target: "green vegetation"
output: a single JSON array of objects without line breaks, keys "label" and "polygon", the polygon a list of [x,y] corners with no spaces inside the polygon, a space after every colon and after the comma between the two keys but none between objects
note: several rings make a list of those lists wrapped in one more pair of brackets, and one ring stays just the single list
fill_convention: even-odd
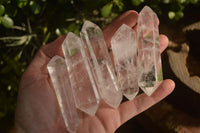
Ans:
[{"label": "green vegetation", "polygon": [[[148,5],[154,9],[159,16],[163,16],[172,21],[177,21],[183,17],[185,9],[190,6],[200,6],[200,0],[123,0],[73,0],[59,0],[55,1],[41,0],[1,0],[0,3],[0,76],[1,74],[0,83],[0,126],[0,132],[6,132],[13,127],[14,111],[15,113],[16,102],[20,79],[22,74],[30,62],[41,45],[45,45],[59,36],[59,35],[71,32],[78,34],[82,25],[84,20],[90,20],[103,27],[112,21],[112,20],[123,12],[132,9],[139,12],[144,5]],[[71,51],[73,56],[75,51]]]}]

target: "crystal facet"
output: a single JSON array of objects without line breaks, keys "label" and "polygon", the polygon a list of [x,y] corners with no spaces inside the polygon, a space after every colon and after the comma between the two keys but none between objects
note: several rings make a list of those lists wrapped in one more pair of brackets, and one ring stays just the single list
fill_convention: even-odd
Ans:
[{"label": "crystal facet", "polygon": [[77,112],[75,105],[74,100],[72,93],[72,89],[70,83],[68,75],[67,67],[66,66],[65,61],[62,57],[56,56],[54,56],[50,61],[47,66],[48,72],[49,72],[53,87],[54,87],[55,92],[58,102],[59,106],[61,110],[61,113],[63,117],[64,122],[69,132],[70,131],[72,133],[76,132],[78,125],[79,122]]},{"label": "crystal facet", "polygon": [[137,94],[139,90],[138,86],[137,77],[137,51],[136,38],[136,34],[134,30],[128,26],[124,24],[116,31],[116,32],[112,38],[111,41],[112,50],[114,58],[115,67],[117,75],[118,83],[120,87],[123,91],[123,93],[129,100],[133,100],[133,99]]},{"label": "crystal facet", "polygon": [[152,9],[147,6],[145,6],[139,14],[138,21],[137,29],[138,35],[138,73],[139,71],[138,78],[138,82],[139,86],[147,95],[151,95],[156,89],[158,87],[162,80],[162,74],[161,57],[160,52],[159,35],[159,31],[158,27],[159,23],[157,16],[152,10]]},{"label": "crystal facet", "polygon": [[82,43],[80,38],[74,34],[73,33],[69,33],[64,41],[62,45],[63,50],[66,61],[69,74],[69,76],[72,88],[73,94],[75,98],[76,107],[81,110],[90,115],[95,115],[99,105],[100,99],[97,88],[91,69],[92,69],[89,65],[89,63],[87,63],[91,60],[86,56],[84,49],[82,47],[81,43]]},{"label": "crystal facet", "polygon": [[119,105],[122,99],[122,95],[121,91],[118,87],[116,80],[116,78],[110,57],[108,51],[104,38],[102,30],[95,24],[89,21],[85,21],[81,31],[81,36],[83,43],[85,51],[88,51],[88,55],[91,59],[90,64],[93,69],[95,77],[96,82],[98,86],[100,94],[102,98],[109,105],[115,108],[117,108]]}]

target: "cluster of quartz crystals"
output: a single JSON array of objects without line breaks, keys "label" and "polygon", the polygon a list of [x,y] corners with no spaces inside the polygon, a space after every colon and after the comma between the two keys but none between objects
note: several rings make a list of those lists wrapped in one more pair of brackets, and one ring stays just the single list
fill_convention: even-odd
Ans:
[{"label": "cluster of quartz crystals", "polygon": [[111,39],[111,43],[114,60],[114,68],[111,59],[109,55],[105,40],[104,39],[102,30],[95,24],[89,21],[85,21],[79,37],[73,33],[69,33],[63,43],[62,46],[65,59],[58,56],[53,57],[50,61],[47,66],[58,101],[64,121],[69,132],[76,132],[78,125],[78,117],[76,108],[92,116],[95,115],[100,103],[100,100],[103,100],[112,107],[117,108],[122,100],[122,94],[130,100],[133,100],[139,91],[139,87],[148,95],[152,94],[158,86],[162,80],[162,73],[159,43],[158,18],[154,12],[149,7],[145,6],[139,14],[137,30],[137,37],[135,31],[131,28],[124,24],[119,28]]}]

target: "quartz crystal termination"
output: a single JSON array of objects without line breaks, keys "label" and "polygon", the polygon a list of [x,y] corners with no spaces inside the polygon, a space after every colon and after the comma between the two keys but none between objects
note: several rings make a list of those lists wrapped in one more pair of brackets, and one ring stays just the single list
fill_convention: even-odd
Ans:
[{"label": "quartz crystal termination", "polygon": [[69,79],[68,74],[67,67],[63,58],[58,56],[54,56],[50,61],[47,66],[48,71],[51,79],[58,102],[61,112],[65,125],[70,133],[75,133],[77,129],[79,122],[79,121],[76,108],[75,106],[74,99],[72,94],[72,90]]},{"label": "quartz crystal termination", "polygon": [[134,30],[128,26],[124,24],[115,32],[115,33],[111,40],[112,52],[113,52],[114,60],[115,67],[117,75],[117,79],[119,84],[120,89],[123,91],[124,96],[126,96],[129,100],[133,100],[136,95],[137,95],[139,90],[138,86],[137,77],[137,51],[136,38],[136,34]]},{"label": "quartz crystal termination", "polygon": [[86,113],[92,116],[94,116],[98,108],[100,100],[100,96],[99,96],[96,84],[92,73],[91,68],[88,63],[89,59],[86,55],[84,50],[81,46],[81,39],[77,36],[74,34],[70,32],[67,36],[62,45],[63,51],[65,58],[68,70],[73,93],[75,100],[76,107]]},{"label": "quartz crystal termination", "polygon": [[159,31],[158,27],[159,23],[157,16],[153,11],[152,9],[147,6],[145,6],[139,14],[138,21],[138,29],[137,27],[138,36],[137,34],[138,40],[138,73],[139,71],[138,78],[138,82],[139,86],[146,94],[150,96],[157,88],[163,79],[162,72],[161,59],[160,50],[159,35]]},{"label": "quartz crystal termination", "polygon": [[81,31],[81,36],[85,51],[87,51],[88,56],[91,57],[90,64],[93,69],[95,80],[98,86],[99,91],[102,99],[109,105],[115,108],[117,108],[119,105],[122,99],[122,93],[120,89],[118,87],[115,74],[114,75],[114,70],[108,51],[104,38],[102,30],[95,24],[89,21],[85,21]]}]

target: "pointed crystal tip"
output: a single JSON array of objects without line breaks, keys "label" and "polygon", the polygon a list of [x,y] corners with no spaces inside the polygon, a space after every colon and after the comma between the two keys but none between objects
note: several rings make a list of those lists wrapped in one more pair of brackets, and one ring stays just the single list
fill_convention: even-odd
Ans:
[{"label": "pointed crystal tip", "polygon": [[125,36],[126,38],[127,36],[128,35],[123,33],[127,32],[125,33],[132,32],[130,33],[134,32],[134,30],[125,24],[122,24],[117,30],[113,36],[111,40],[111,44],[113,44],[113,46],[116,42],[124,40],[126,40]]},{"label": "pointed crystal tip", "polygon": [[101,31],[100,27],[94,23],[93,23],[90,21],[86,20],[83,25],[81,30],[82,32],[86,31],[90,28],[92,28],[94,31],[94,29],[99,30]]},{"label": "pointed crystal tip", "polygon": [[80,48],[81,41],[79,37],[75,34],[71,32],[69,32],[65,40],[63,41],[62,48],[65,58],[68,56],[72,56],[76,54],[76,53]]},{"label": "pointed crystal tip", "polygon": [[147,87],[142,87],[140,86],[143,91],[149,96],[151,96],[154,92],[159,86],[162,82],[156,82],[153,86]]},{"label": "pointed crystal tip", "polygon": [[77,41],[78,40],[79,42],[79,37],[75,34],[71,32],[69,32],[66,37],[62,45],[62,46],[66,44],[64,42],[68,41],[69,42]]},{"label": "pointed crystal tip", "polygon": [[80,110],[91,116],[94,116],[99,106],[99,103],[95,103],[92,105],[79,107]]},{"label": "pointed crystal tip", "polygon": [[66,35],[69,36],[71,36],[76,35],[72,32],[70,32]]},{"label": "pointed crystal tip", "polygon": [[[136,92],[134,93],[129,94],[124,91],[123,93],[126,98],[130,101],[134,99],[138,93],[138,91],[134,91]],[[138,90],[139,90],[139,89],[138,88]]]},{"label": "pointed crystal tip", "polygon": [[47,68],[52,67],[54,67],[57,62],[55,62],[59,59],[61,59],[60,62],[63,58],[57,55],[55,56],[51,59],[47,65]]},{"label": "pointed crystal tip", "polygon": [[131,29],[128,25],[124,24],[122,24],[119,28],[118,30],[120,31],[120,29],[127,29],[125,28],[130,29]]},{"label": "pointed crystal tip", "polygon": [[98,26],[90,21],[86,20],[83,25],[82,27],[82,31],[85,30],[87,29],[85,28],[92,27]]},{"label": "pointed crystal tip", "polygon": [[145,7],[141,10],[140,14],[142,12],[155,12],[148,6],[143,6]]}]

